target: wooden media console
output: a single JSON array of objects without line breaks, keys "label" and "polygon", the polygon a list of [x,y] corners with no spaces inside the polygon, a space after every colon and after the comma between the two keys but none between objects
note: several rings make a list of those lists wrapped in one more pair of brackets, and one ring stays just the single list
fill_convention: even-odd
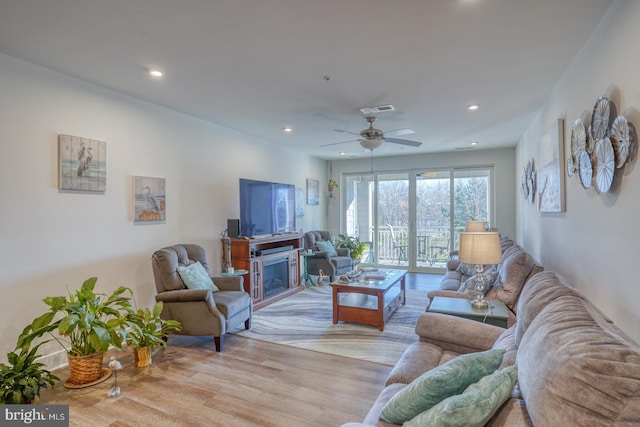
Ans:
[{"label": "wooden media console", "polygon": [[[234,268],[249,271],[244,276],[244,289],[252,298],[254,302],[254,309],[258,309],[301,290],[300,283],[300,252],[304,246],[303,242],[304,234],[295,233],[251,238],[231,238],[231,262]],[[285,275],[287,283],[283,283]],[[224,238],[222,243],[224,251]]]}]

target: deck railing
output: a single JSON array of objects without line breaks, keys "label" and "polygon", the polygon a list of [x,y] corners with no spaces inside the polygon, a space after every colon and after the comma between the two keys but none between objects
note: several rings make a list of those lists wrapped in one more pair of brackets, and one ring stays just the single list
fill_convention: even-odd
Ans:
[{"label": "deck railing", "polygon": [[[431,226],[427,227],[418,227],[416,235],[416,261],[419,266],[426,266],[443,267],[449,257],[450,243],[448,227]],[[372,250],[377,253],[379,264],[400,265],[407,265],[409,235],[410,235],[408,227],[404,226],[394,226],[393,229],[395,237],[395,247],[390,231],[388,227],[382,226],[378,232],[378,246]],[[373,262],[372,254],[366,254],[371,256],[365,258],[365,262]],[[372,240],[367,241],[367,237],[360,237],[364,241],[372,247]],[[372,231],[369,236],[373,235]]]}]

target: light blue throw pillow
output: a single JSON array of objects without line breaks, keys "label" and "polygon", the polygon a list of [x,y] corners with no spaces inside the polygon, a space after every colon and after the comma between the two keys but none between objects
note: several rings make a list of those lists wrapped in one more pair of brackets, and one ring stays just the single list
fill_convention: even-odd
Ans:
[{"label": "light blue throw pillow", "polygon": [[336,249],[334,247],[331,242],[327,241],[318,241],[317,240],[316,245],[317,246],[319,251],[326,251],[330,257],[338,256]]},{"label": "light blue throw pillow", "polygon": [[383,408],[380,417],[384,421],[394,424],[401,424],[410,420],[450,396],[459,394],[470,385],[497,370],[501,363],[505,349],[493,349],[488,351],[464,354],[426,372],[417,378],[391,398]]},{"label": "light blue throw pillow", "polygon": [[220,290],[214,284],[206,270],[199,261],[196,262],[187,266],[178,266],[177,271],[186,286],[190,289],[209,289],[215,292]]},{"label": "light blue throw pillow", "polygon": [[517,379],[517,366],[513,365],[488,375],[466,388],[462,394],[455,395],[448,398],[403,424],[404,427],[419,427],[423,426],[436,427],[452,427],[456,426],[475,427],[484,426],[511,395]]}]

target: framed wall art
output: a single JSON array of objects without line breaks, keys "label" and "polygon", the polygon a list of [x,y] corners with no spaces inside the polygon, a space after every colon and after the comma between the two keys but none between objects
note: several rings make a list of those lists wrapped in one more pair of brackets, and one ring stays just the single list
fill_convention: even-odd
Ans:
[{"label": "framed wall art", "polygon": [[312,205],[319,205],[319,181],[314,179],[309,179],[309,177],[306,181],[307,189],[307,204]]},{"label": "framed wall art", "polygon": [[151,177],[133,176],[134,186],[133,192],[134,204],[134,222],[164,221],[166,218],[166,192],[165,179]]},{"label": "framed wall art", "polygon": [[295,191],[295,216],[298,217],[303,217],[305,212],[304,209],[304,190],[300,188],[296,188]]},{"label": "framed wall art", "polygon": [[564,164],[565,165],[563,150],[563,119],[558,119],[543,136],[540,142],[539,148],[536,190],[537,194],[538,208],[539,212],[565,212]]},{"label": "framed wall art", "polygon": [[106,191],[106,142],[80,137],[60,134],[58,139],[59,157],[59,189],[64,190],[98,192],[102,192]]}]

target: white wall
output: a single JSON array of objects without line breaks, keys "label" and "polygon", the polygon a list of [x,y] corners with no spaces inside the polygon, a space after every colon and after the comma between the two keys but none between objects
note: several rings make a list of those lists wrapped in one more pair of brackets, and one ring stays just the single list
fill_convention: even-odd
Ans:
[{"label": "white wall", "polygon": [[[377,158],[373,158],[373,169],[377,172],[386,172],[402,170],[427,170],[432,169],[477,166],[493,166],[495,194],[494,201],[494,208],[496,215],[496,220],[492,227],[497,227],[502,234],[508,236],[515,235],[515,227],[516,223],[515,210],[516,183],[514,179],[515,171],[515,150],[511,148],[495,150],[479,150],[463,151],[452,153],[437,153],[431,154]],[[332,162],[332,167],[334,179],[340,179],[346,173],[370,173],[371,165],[369,157],[361,159],[345,159]],[[341,222],[341,212],[345,209],[340,207],[345,202],[340,188],[338,192],[339,197],[332,199],[328,206],[328,214],[327,225],[328,229],[344,232],[344,228]]]},{"label": "white wall", "polygon": [[[533,205],[527,204],[518,196],[518,242],[525,247],[550,270],[558,271],[574,286],[582,291],[621,328],[635,339],[640,341],[640,311],[638,305],[640,290],[637,279],[638,258],[636,249],[640,235],[636,225],[640,212],[640,173],[637,169],[637,157],[623,169],[617,170],[611,192],[599,196],[594,189],[584,190],[576,175],[566,180],[566,212],[558,214],[539,214]],[[564,118],[565,155],[569,153],[571,129],[574,119],[581,118],[589,124],[594,104],[599,96],[606,95],[616,105],[618,114],[624,114],[633,125],[640,129],[640,90],[638,46],[640,39],[640,1],[615,1],[597,26],[519,143],[517,149],[518,171],[530,158],[535,158],[540,138],[556,119]]]},{"label": "white wall", "polygon": [[[47,308],[40,300],[46,296],[66,294],[66,289],[77,289],[87,277],[98,276],[98,291],[109,292],[121,285],[132,287],[139,305],[151,305],[155,291],[150,262],[151,253],[160,247],[181,242],[199,243],[205,248],[214,273],[220,271],[220,234],[226,227],[226,218],[239,218],[239,177],[288,183],[304,189],[306,177],[320,178],[325,176],[325,162],[263,142],[255,141],[237,132],[108,90],[5,55],[0,55],[0,267],[0,361],[12,349],[22,328]],[[67,134],[107,141],[107,191],[103,194],[62,192],[57,189],[57,134]],[[165,223],[140,225],[132,222],[132,179],[134,175],[166,177],[167,218]],[[297,229],[323,228],[325,207],[323,199],[320,206],[305,206],[305,216],[297,219]],[[57,351],[55,345],[46,351]]]}]

